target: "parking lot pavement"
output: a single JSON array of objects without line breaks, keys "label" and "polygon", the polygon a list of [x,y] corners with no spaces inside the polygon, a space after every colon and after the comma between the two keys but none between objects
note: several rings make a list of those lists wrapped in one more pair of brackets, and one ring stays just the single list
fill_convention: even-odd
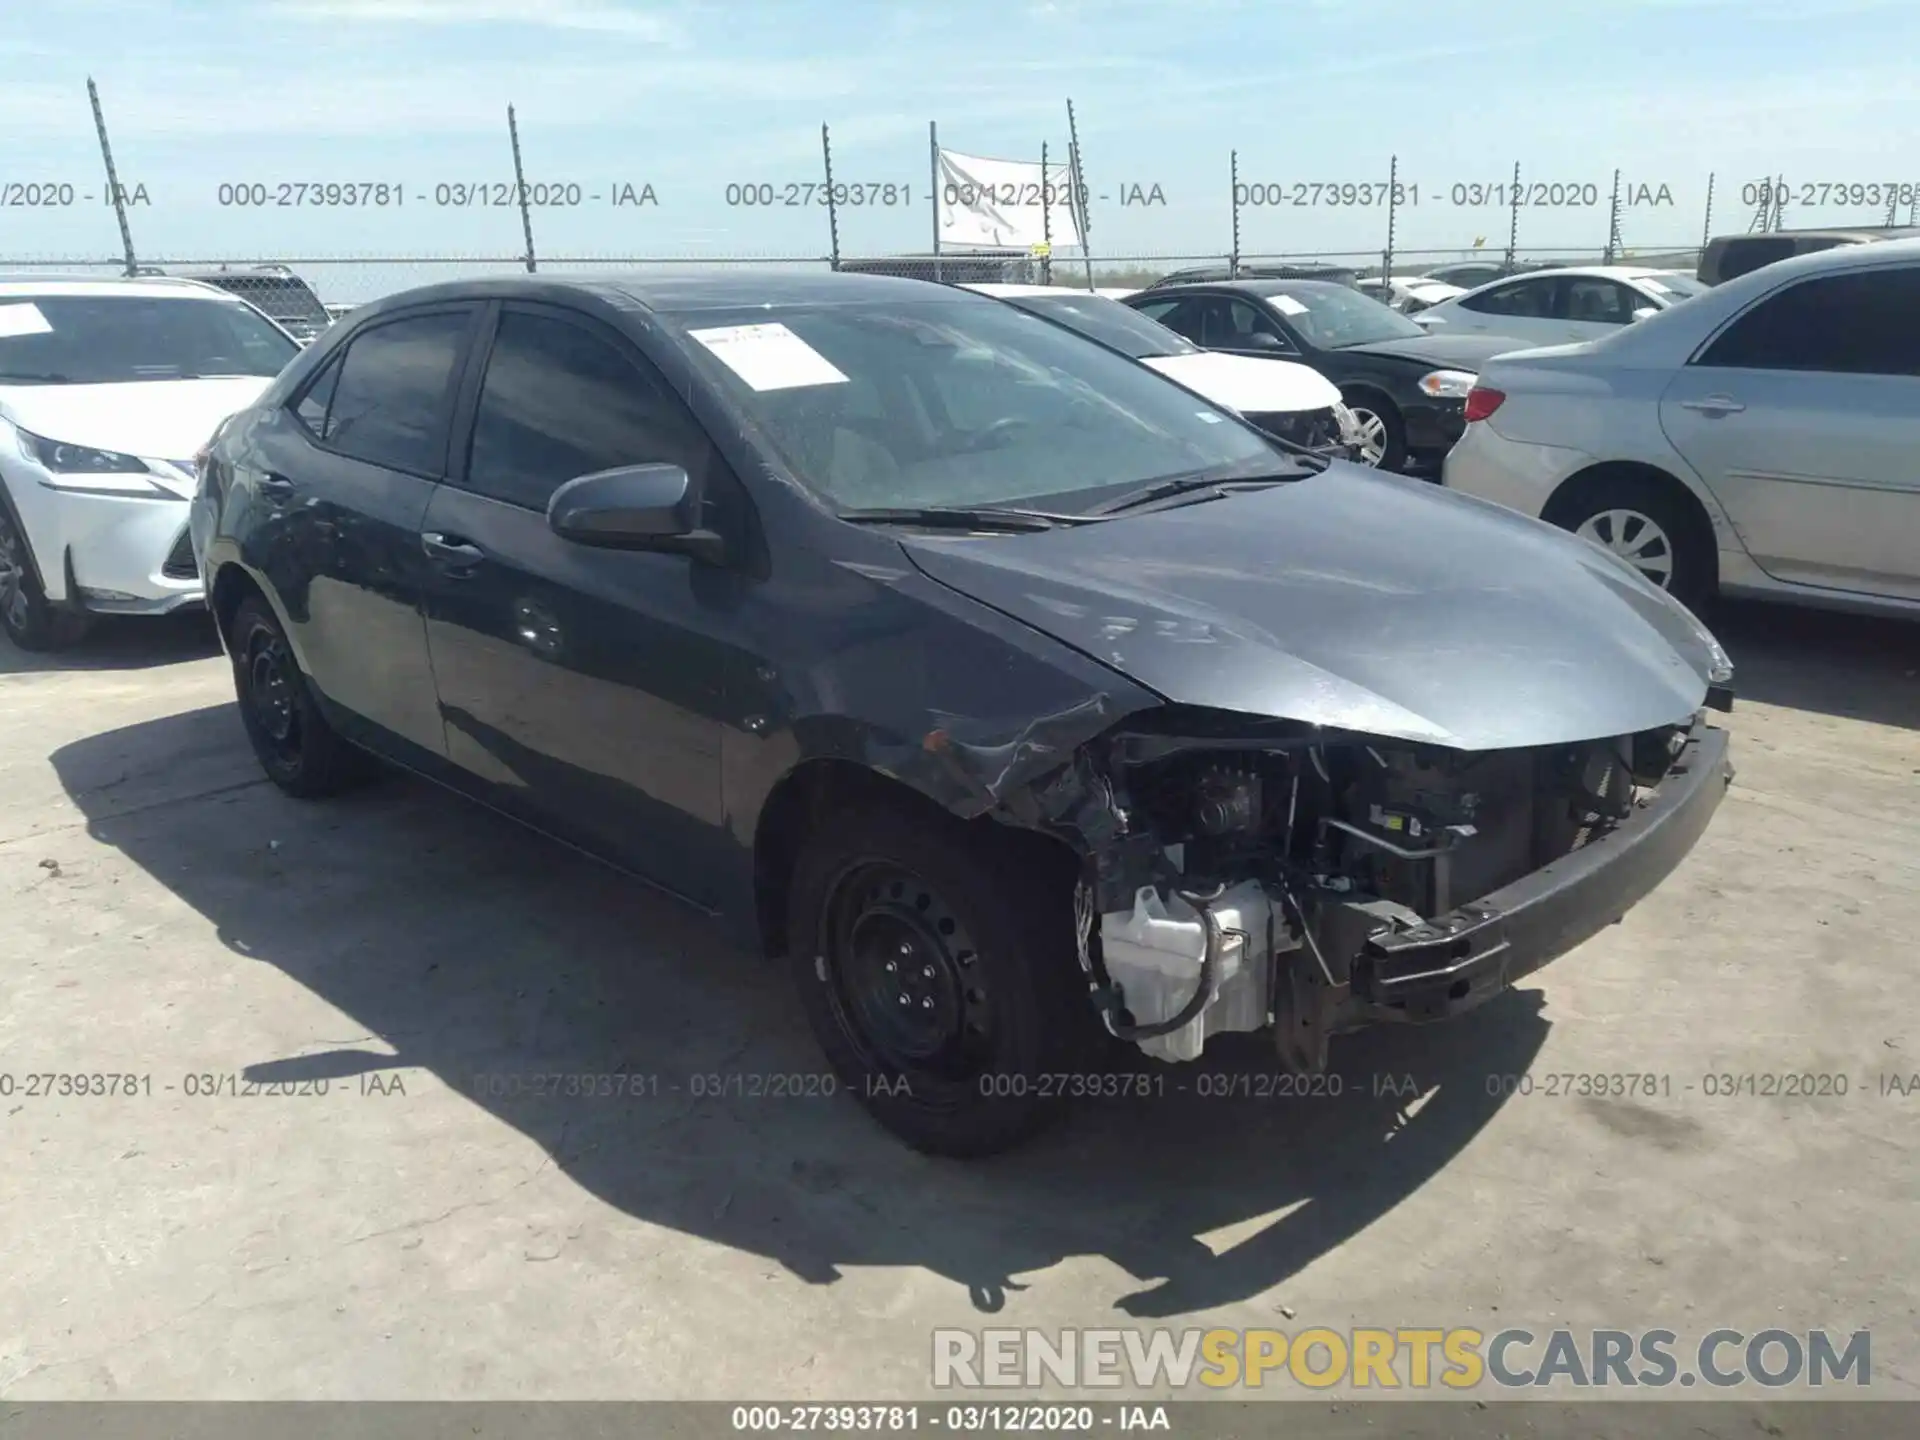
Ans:
[{"label": "parking lot pavement", "polygon": [[[979,1165],[929,1160],[897,1146],[843,1097],[769,1097],[763,1076],[818,1076],[821,1064],[776,970],[634,884],[420,783],[394,778],[342,802],[302,806],[265,785],[243,743],[224,664],[197,626],[113,628],[50,666],[0,646],[0,1073],[0,1393],[12,1398],[869,1398],[929,1394],[931,1326],[1348,1325],[1871,1328],[1875,1394],[1916,1394],[1920,1096],[1885,1091],[1886,1077],[1919,1073],[1920,629],[1755,608],[1721,621],[1741,671],[1734,789],[1704,841],[1665,887],[1617,927],[1454,1026],[1337,1041],[1340,1099],[1093,1101],[1026,1151]],[[1849,1093],[1809,1099],[1747,1093],[1742,1076],[1840,1076]],[[28,1075],[119,1075],[114,1096],[30,1095]],[[538,1095],[539,1076],[624,1076],[625,1096]],[[1580,1095],[1551,1076],[1639,1076],[1633,1095]],[[1251,1041],[1227,1057],[1237,1073],[1273,1068]]]}]

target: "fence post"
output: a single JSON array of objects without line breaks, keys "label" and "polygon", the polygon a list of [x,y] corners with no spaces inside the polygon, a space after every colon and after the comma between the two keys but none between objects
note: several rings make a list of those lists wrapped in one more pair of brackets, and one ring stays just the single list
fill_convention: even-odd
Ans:
[{"label": "fence post", "polygon": [[932,244],[934,271],[933,278],[937,283],[943,278],[940,255],[940,216],[939,203],[940,179],[939,150],[936,121],[929,121],[929,127],[932,228]]},{"label": "fence post", "polygon": [[1702,237],[1702,250],[1704,259],[1704,252],[1711,240],[1712,232],[1712,221],[1715,186],[1715,173],[1710,171],[1708,183]]},{"label": "fence post", "polygon": [[1621,247],[1620,220],[1620,190],[1621,172],[1617,167],[1614,176],[1610,206],[1609,234],[1602,262],[1609,265],[1613,264]]},{"label": "fence post", "polygon": [[824,173],[827,193],[827,203],[830,233],[830,269],[837,272],[840,268],[840,253],[837,223],[837,203],[835,195],[828,124],[823,121],[821,133]]},{"label": "fence post", "polygon": [[1516,160],[1510,200],[1510,213],[1509,236],[1503,267],[1505,274],[1513,274],[1517,259],[1517,233],[1522,179],[1520,162]]},{"label": "fence post", "polygon": [[1390,156],[1387,239],[1384,253],[1381,280],[1388,288],[1387,294],[1392,294],[1390,289],[1396,236],[1398,200],[1397,155]]},{"label": "fence post", "polygon": [[1230,151],[1231,203],[1231,243],[1229,279],[1237,279],[1241,248],[1240,219],[1240,184],[1238,180],[1237,149]]},{"label": "fence post", "polygon": [[507,111],[511,150],[525,245],[524,262],[528,273],[535,273],[536,262],[528,192],[524,176],[514,105],[508,104]]},{"label": "fence post", "polygon": [[87,87],[99,142],[105,166],[110,198],[115,210],[124,253],[125,273],[130,277],[136,273],[137,262],[125,205],[125,196],[118,181],[98,92],[94,80],[89,76]]},{"label": "fence post", "polygon": [[1051,286],[1051,208],[1052,190],[1048,161],[1049,147],[1044,139],[1041,146],[1041,200],[1043,240],[1044,253],[1041,258],[1041,284]]},{"label": "fence post", "polygon": [[1090,245],[1089,198],[1086,192],[1083,158],[1077,135],[1077,125],[1072,101],[1069,97],[1066,102],[1070,137],[1070,170],[1073,192],[1077,198],[1077,222],[1088,290],[1094,289]]}]

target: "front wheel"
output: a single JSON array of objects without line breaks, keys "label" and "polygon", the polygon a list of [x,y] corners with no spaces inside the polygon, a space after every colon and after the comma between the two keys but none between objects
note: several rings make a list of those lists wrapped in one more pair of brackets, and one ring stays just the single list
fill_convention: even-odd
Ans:
[{"label": "front wheel", "polygon": [[1070,867],[1013,863],[1012,839],[883,802],[865,804],[812,835],[797,862],[791,893],[789,958],[802,1007],[838,1078],[886,1128],[918,1151],[951,1156],[981,1156],[1013,1148],[1053,1117],[1070,1086],[1058,1082],[1086,1047],[1092,1008],[1077,980]]},{"label": "front wheel", "polygon": [[0,626],[18,649],[33,652],[53,651],[76,644],[89,630],[88,615],[58,606],[48,600],[36,574],[28,542],[6,505],[0,502]]},{"label": "front wheel", "polygon": [[1356,425],[1355,457],[1358,462],[1375,468],[1398,472],[1405,463],[1407,455],[1404,421],[1396,408],[1390,403],[1367,392],[1351,392],[1344,397]]}]

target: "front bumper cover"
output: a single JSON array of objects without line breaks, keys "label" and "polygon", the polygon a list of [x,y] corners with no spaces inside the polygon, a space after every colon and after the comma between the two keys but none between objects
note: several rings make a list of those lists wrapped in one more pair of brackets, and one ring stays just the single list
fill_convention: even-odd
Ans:
[{"label": "front bumper cover", "polygon": [[1680,755],[1664,781],[1630,815],[1604,836],[1507,886],[1413,929],[1379,929],[1365,936],[1351,960],[1351,993],[1342,1028],[1384,1020],[1421,1022],[1448,1018],[1478,1006],[1615,922],[1666,878],[1701,837],[1733,779],[1728,732],[1696,722]]}]

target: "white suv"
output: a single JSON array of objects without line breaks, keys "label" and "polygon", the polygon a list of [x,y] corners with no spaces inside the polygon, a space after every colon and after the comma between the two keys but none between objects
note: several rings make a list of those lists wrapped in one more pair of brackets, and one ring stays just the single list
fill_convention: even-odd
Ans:
[{"label": "white suv", "polygon": [[197,455],[226,417],[249,404],[301,347],[252,305],[211,287],[185,280],[136,280],[0,281],[0,626],[21,649],[49,649],[78,639],[95,613],[161,614],[203,602],[203,590],[186,529]]}]

